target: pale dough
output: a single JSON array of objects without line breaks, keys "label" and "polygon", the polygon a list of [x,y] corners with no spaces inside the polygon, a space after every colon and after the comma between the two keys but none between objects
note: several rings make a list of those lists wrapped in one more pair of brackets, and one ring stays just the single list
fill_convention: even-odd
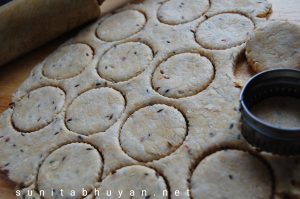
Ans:
[{"label": "pale dough", "polygon": [[144,15],[140,12],[136,10],[128,10],[116,14],[111,16],[101,23],[99,27],[97,29],[97,34],[99,38],[105,41],[112,41],[125,39],[135,33],[139,32],[143,27],[146,22],[146,19]]},{"label": "pale dough", "polygon": [[254,36],[247,43],[246,49],[246,53],[247,59],[254,71],[259,72],[266,70],[273,69],[285,68],[300,69],[300,27],[294,24],[287,22],[280,22],[272,22],[268,24],[263,27],[256,30]]},{"label": "pale dough", "polygon": [[61,111],[65,101],[65,96],[64,92],[60,89],[55,87],[45,86],[47,87],[42,87],[32,91],[25,96],[19,101],[15,103],[14,111],[12,115],[12,121],[14,125],[18,130],[28,132],[35,131],[44,127],[52,122],[57,113]]},{"label": "pale dough", "polygon": [[200,16],[204,14],[207,9],[209,8],[209,1],[207,0],[171,0],[167,1],[159,8],[158,13],[158,18],[161,22],[172,25],[175,25],[188,22],[200,17]]},{"label": "pale dough", "polygon": [[[49,191],[54,182],[59,187],[65,188],[86,186],[90,191],[92,187],[103,188],[123,187],[128,189],[137,189],[136,193],[145,188],[149,194],[142,199],[160,198],[161,190],[166,189],[169,194],[168,198],[191,199],[186,193],[191,184],[203,184],[203,186],[193,187],[192,191],[198,196],[197,188],[208,188],[206,194],[216,194],[232,196],[236,198],[249,198],[249,194],[263,198],[270,198],[271,191],[277,195],[288,194],[299,195],[300,189],[298,180],[299,166],[290,163],[291,157],[282,157],[282,165],[269,159],[278,157],[256,151],[247,143],[241,134],[240,124],[239,99],[240,90],[235,83],[234,68],[239,57],[244,53],[246,43],[256,28],[263,24],[266,19],[256,17],[257,13],[263,13],[265,1],[257,5],[245,0],[235,1],[242,5],[247,2],[243,7],[236,7],[234,11],[227,10],[229,3],[224,1],[224,8],[230,13],[222,13],[205,6],[201,8],[184,2],[161,0],[134,1],[134,2],[100,19],[83,30],[75,37],[67,41],[60,49],[80,44],[92,50],[94,56],[79,55],[73,58],[75,62],[88,58],[88,64],[79,71],[75,66],[65,67],[68,63],[64,62],[63,68],[60,72],[49,69],[51,73],[57,73],[51,78],[46,75],[46,62],[50,67],[53,61],[44,61],[36,66],[28,77],[13,96],[12,101],[17,105],[6,110],[0,117],[0,168],[8,173],[10,179],[22,185],[22,193],[28,189],[40,190],[37,182]],[[12,117],[18,105],[31,91],[50,86],[57,92],[46,92],[43,96],[51,96],[55,93],[65,93],[53,104],[58,103],[63,107],[55,113],[49,103],[49,112],[40,113],[43,119],[45,115],[50,123],[31,123],[41,128],[34,132],[27,133],[13,126]],[[73,180],[71,185],[67,177],[57,181],[50,181],[41,176],[54,173],[48,172],[47,159],[65,152],[72,156],[72,162],[68,162],[68,169],[79,168],[82,175],[70,175]],[[72,151],[63,148],[79,142],[83,145],[94,146],[99,152],[94,150],[83,152],[81,146],[77,158]],[[175,24],[170,24],[161,20],[158,13],[168,8],[170,4],[177,16],[170,16]],[[228,150],[229,155],[222,155],[227,152],[218,152],[206,158],[206,155],[225,147],[239,149],[247,152]],[[101,61],[114,66],[112,71],[104,73]],[[123,55],[129,55],[125,64],[121,63]],[[69,175],[67,171],[58,169],[62,176]],[[68,67],[74,69],[76,73],[68,73]],[[199,175],[205,169],[210,175]],[[182,13],[189,21],[181,21]],[[161,84],[162,90],[158,89],[153,84]],[[203,0],[199,5],[207,5],[207,1]],[[224,187],[232,187],[224,194]],[[274,174],[274,179],[270,179],[270,172]],[[89,176],[88,180],[82,180],[85,175]],[[98,165],[96,170],[88,168]],[[37,99],[28,106],[34,106]],[[92,194],[85,199],[94,198]],[[220,180],[223,174],[229,174]],[[254,9],[252,14],[248,8]],[[208,183],[210,178],[214,183]],[[214,27],[209,30],[208,25]],[[177,8],[171,5],[182,6]]]},{"label": "pale dough", "polygon": [[[121,199],[139,199],[143,198],[147,199],[156,198],[160,199],[164,198],[167,199],[169,192],[163,192],[167,189],[167,185],[163,177],[154,170],[150,168],[143,166],[127,166],[129,167],[124,167],[116,171],[109,176],[104,179],[100,185],[99,189],[101,194],[95,199],[100,199],[107,198],[106,193],[107,190],[111,190],[112,195],[110,196],[113,198],[119,198],[118,191],[123,190]],[[134,195],[130,197],[130,192],[134,193]]]},{"label": "pale dough", "polygon": [[93,57],[93,52],[91,48],[87,45],[85,44],[74,44],[70,45],[64,46],[58,49],[48,57],[45,61],[45,63],[43,69],[43,74],[47,77],[53,79],[64,79],[73,77],[79,74],[90,64]]},{"label": "pale dough", "polygon": [[[41,166],[38,176],[37,184],[38,190],[45,190],[45,199],[56,198],[70,198],[71,189],[75,191],[76,197],[71,198],[81,198],[81,192],[83,188],[89,192],[92,191],[96,183],[99,179],[101,175],[103,164],[101,156],[96,149],[92,146],[88,144],[80,143],[75,143],[66,145],[56,150],[47,157]],[[64,193],[64,197],[60,197],[60,190],[62,189]],[[52,198],[51,193],[53,189],[53,196]]]},{"label": "pale dough", "polygon": [[138,42],[130,42],[115,46],[106,53],[104,55],[101,59],[98,66],[98,71],[100,76],[110,81],[116,82],[125,81],[130,79],[140,74],[149,64],[153,58],[152,50],[146,45],[142,43]]},{"label": "pale dough", "polygon": [[271,9],[272,5],[266,0],[216,0],[211,0],[211,7],[209,13],[233,12],[243,12],[259,17],[266,17],[271,11]]},{"label": "pale dough", "polygon": [[125,107],[125,101],[121,93],[111,88],[101,88],[99,89],[93,89],[84,93],[75,99],[72,103],[68,108],[66,113],[66,117],[65,121],[68,128],[73,131],[84,135],[88,135],[99,132],[103,132],[116,122],[121,115]]},{"label": "pale dough", "polygon": [[214,68],[211,62],[205,57],[198,54],[186,53],[182,53],[184,54],[179,54],[172,57],[167,60],[159,65],[156,69],[153,76],[152,81],[153,86],[155,90],[159,93],[164,96],[175,98],[179,98],[194,95],[200,92],[206,88],[210,83],[213,79],[214,75]]},{"label": "pale dough", "polygon": [[216,15],[212,17],[201,23],[197,30],[196,34],[196,38],[200,45],[206,48],[211,49],[225,49],[233,47],[240,45],[245,42],[249,39],[254,29],[254,25],[252,21],[248,18],[244,16],[239,14],[226,13],[222,14]]},{"label": "pale dough", "polygon": [[202,160],[196,168],[192,175],[191,182],[191,194],[194,199],[242,199],[264,199],[271,198],[272,194],[272,179],[271,174],[264,162],[246,152],[235,150],[225,150],[216,152]]},{"label": "pale dough", "polygon": [[170,154],[180,146],[183,142],[185,138],[187,131],[187,125],[185,120],[182,114],[177,110],[175,108],[164,105],[156,104],[156,105],[145,107],[137,111],[130,116],[127,120],[122,128],[120,136],[120,143],[123,149],[132,157],[138,160],[143,161],[150,161],[158,159]]}]

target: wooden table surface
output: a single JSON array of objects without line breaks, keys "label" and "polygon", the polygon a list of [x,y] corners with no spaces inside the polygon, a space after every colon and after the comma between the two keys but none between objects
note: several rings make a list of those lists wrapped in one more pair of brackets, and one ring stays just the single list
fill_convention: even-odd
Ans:
[{"label": "wooden table surface", "polygon": [[[46,56],[57,48],[61,44],[69,38],[75,34],[73,33],[69,33],[61,37],[20,58],[2,67],[0,71],[0,113],[4,111],[8,106],[11,101],[11,95],[20,85],[26,78],[29,74],[32,69],[35,65],[43,60]],[[295,23],[300,24],[300,0],[269,0],[273,6],[273,12],[269,19],[288,20]],[[6,176],[2,173],[0,173],[0,199],[14,199],[15,197],[14,190],[15,184],[9,181]],[[101,7],[102,13],[105,13],[125,3],[130,0],[107,0]]]}]

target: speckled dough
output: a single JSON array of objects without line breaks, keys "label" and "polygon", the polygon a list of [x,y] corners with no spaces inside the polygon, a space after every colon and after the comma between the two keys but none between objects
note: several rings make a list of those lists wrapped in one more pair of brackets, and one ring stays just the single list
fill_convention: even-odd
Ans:
[{"label": "speckled dough", "polygon": [[207,0],[170,0],[168,1],[167,1],[159,8],[158,13],[158,19],[162,22],[167,24],[174,25],[188,22],[200,17],[209,7],[209,1]]},{"label": "speckled dough", "polygon": [[[226,199],[270,199],[272,193],[277,196],[295,195],[300,197],[300,157],[281,157],[257,151],[247,143],[241,133],[239,99],[242,84],[237,84],[237,79],[243,81],[251,76],[246,67],[238,67],[236,62],[247,63],[243,56],[247,40],[253,35],[255,27],[260,27],[268,20],[256,16],[264,13],[266,5],[265,0],[255,3],[251,0],[224,0],[222,4],[227,13],[215,6],[221,0],[136,0],[90,24],[74,37],[62,45],[54,54],[58,54],[58,61],[62,57],[60,69],[56,70],[51,68],[53,54],[34,68],[30,75],[13,95],[12,104],[0,117],[0,171],[6,171],[9,179],[21,185],[22,193],[21,198],[33,198],[25,195],[26,191],[32,189],[36,199],[44,198],[37,195],[40,188],[51,194],[51,188],[64,189],[65,196],[56,198],[69,199],[68,190],[84,188],[89,190],[89,196],[79,199],[95,199],[93,188],[100,188],[101,199],[119,198],[118,188],[124,191],[121,198],[147,199],[164,198],[161,194],[164,189],[169,193],[166,199]],[[105,189],[112,190],[112,196],[107,198]],[[140,196],[143,189],[148,193],[144,196]],[[193,196],[189,196],[188,191],[191,187]],[[135,196],[130,196],[131,189],[135,192]],[[76,63],[84,63],[79,69]],[[40,93],[41,86],[46,88]],[[215,152],[226,148],[227,151]],[[93,53],[86,57],[86,52]]]},{"label": "speckled dough", "polygon": [[266,165],[257,158],[245,152],[236,150],[226,150],[217,152],[207,157],[200,162],[193,173],[191,180],[191,194],[194,199],[221,199],[225,198],[236,199],[263,199],[271,198],[272,192],[272,183],[271,174]]},{"label": "speckled dough", "polygon": [[152,61],[153,57],[151,48],[144,44],[139,42],[130,42],[119,45],[115,46],[106,53],[102,57],[98,66],[98,71],[100,76],[110,81],[116,82],[125,81],[130,79],[140,74],[149,64]]},{"label": "speckled dough", "polygon": [[[150,198],[167,199],[168,192],[167,185],[163,177],[158,174],[155,170],[142,166],[129,166],[120,169],[104,179],[101,184],[99,188],[100,194],[96,199],[108,198],[106,194],[106,190],[111,190],[112,194],[111,198],[119,198],[118,189],[123,191],[121,198],[126,199],[130,199],[130,198],[134,199],[143,198],[147,199]],[[135,195],[130,196],[133,192]]]},{"label": "speckled dough", "polygon": [[68,108],[66,114],[66,123],[68,128],[73,131],[84,135],[88,135],[99,132],[103,132],[116,122],[122,113],[125,107],[125,101],[122,95],[117,91],[111,88],[102,88],[98,89],[94,89],[86,92],[76,98]]},{"label": "speckled dough", "polygon": [[[76,196],[72,198],[81,198],[82,188],[83,188],[89,192],[91,191],[101,176],[102,168],[103,165],[101,156],[96,149],[92,146],[88,144],[78,143],[74,143],[72,144],[66,145],[58,149],[49,155],[45,160],[41,166],[38,177],[37,184],[38,190],[45,190],[45,199],[56,198],[71,198],[70,196],[72,190],[75,192]],[[61,188],[64,192],[64,197],[60,197],[60,192]],[[54,195],[52,198],[51,191],[54,188]]]},{"label": "speckled dough", "polygon": [[158,66],[155,71],[152,79],[152,83],[155,90],[162,95],[173,98],[178,98],[185,97],[197,94],[208,86],[212,80],[214,76],[214,68],[211,62],[207,58],[197,54],[188,53],[184,53],[173,56]]},{"label": "speckled dough", "polygon": [[64,104],[65,100],[65,94],[61,89],[54,87],[46,86],[48,87],[42,87],[38,89],[31,91],[28,95],[23,97],[20,101],[16,102],[15,105],[14,111],[12,115],[12,121],[14,125],[18,130],[28,132],[34,131],[40,129],[44,127],[52,121],[56,115],[56,114],[60,112]]},{"label": "speckled dough", "polygon": [[212,17],[201,23],[197,30],[196,35],[196,39],[199,43],[201,45],[206,48],[211,49],[225,49],[240,45],[245,42],[249,39],[254,29],[254,25],[252,21],[248,18],[244,16],[239,14],[226,13],[217,15]]},{"label": "speckled dough", "polygon": [[209,13],[233,12],[245,12],[258,17],[266,17],[271,11],[271,9],[272,5],[266,0],[216,0],[211,0],[211,7]]},{"label": "speckled dough", "polygon": [[276,21],[268,24],[263,27],[256,30],[253,38],[247,42],[246,51],[247,60],[252,67],[254,71],[258,72],[269,69],[288,68],[300,69],[300,28],[298,25],[292,24],[288,22],[280,22]]},{"label": "speckled dough", "polygon": [[124,39],[130,36],[135,33],[139,32],[143,27],[146,22],[146,19],[144,15],[140,12],[136,10],[128,10],[113,15],[108,18],[100,24],[100,25],[97,29],[97,34],[99,38],[105,41],[114,41]]},{"label": "speckled dough", "polygon": [[187,125],[183,116],[179,111],[172,107],[164,105],[159,104],[151,106],[145,107],[137,111],[130,116],[125,123],[121,131],[120,138],[121,145],[124,150],[132,157],[138,160],[143,161],[150,161],[158,159],[170,154],[183,143],[187,132]]},{"label": "speckled dough", "polygon": [[90,64],[93,57],[93,52],[91,48],[87,45],[85,44],[74,44],[70,45],[64,46],[58,49],[48,57],[45,61],[45,63],[43,69],[43,74],[47,77],[53,79],[64,79],[73,77],[79,74]]}]

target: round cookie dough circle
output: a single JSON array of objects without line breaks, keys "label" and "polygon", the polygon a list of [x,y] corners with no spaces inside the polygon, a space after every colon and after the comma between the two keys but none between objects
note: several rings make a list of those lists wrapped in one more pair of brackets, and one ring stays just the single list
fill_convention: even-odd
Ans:
[{"label": "round cookie dough circle", "polygon": [[65,100],[65,96],[64,92],[60,89],[56,87],[46,86],[48,87],[42,87],[37,89],[30,92],[19,101],[16,102],[15,105],[12,116],[12,121],[15,127],[20,131],[26,132],[30,132],[38,130],[46,126],[53,121],[54,117],[60,112],[64,105]]},{"label": "round cookie dough circle", "polygon": [[239,14],[226,13],[222,14],[216,15],[212,17],[201,23],[197,29],[196,34],[196,39],[199,44],[205,48],[210,49],[225,49],[233,47],[240,45],[248,40],[254,30],[254,25],[252,21],[248,18],[244,16]]},{"label": "round cookie dough circle", "polygon": [[236,199],[271,198],[272,192],[272,179],[271,174],[267,166],[260,160],[256,157],[246,152],[235,150],[222,150],[224,151],[219,151],[203,159],[196,168],[192,175],[191,182],[191,196],[195,199],[207,199],[205,198],[216,199],[225,198]]},{"label": "round cookie dough circle", "polygon": [[187,125],[184,116],[176,109],[172,107],[165,105],[159,104],[148,106],[140,109],[132,114],[127,120],[123,126],[121,130],[120,136],[120,140],[121,146],[126,153],[133,158],[139,161],[147,162],[160,159],[170,154],[176,150],[184,141],[187,133]]},{"label": "round cookie dough circle", "polygon": [[60,190],[62,189],[64,192],[64,197],[58,197],[61,198],[70,198],[70,194],[71,190],[75,190],[76,196],[71,198],[81,198],[82,189],[84,188],[87,192],[91,191],[94,186],[98,181],[101,175],[103,164],[102,159],[98,151],[92,146],[88,144],[82,143],[72,143],[64,146],[51,153],[45,160],[41,166],[38,175],[37,185],[39,190],[45,190],[45,199],[49,199],[53,198],[51,194],[52,189],[55,189],[54,196],[60,196]]},{"label": "round cookie dough circle", "polygon": [[296,69],[300,69],[300,27],[294,24],[286,22],[271,22],[265,26],[256,30],[254,36],[247,42],[246,49],[246,56],[248,61],[252,68],[256,72],[260,72],[265,70],[274,69],[287,68]]},{"label": "round cookie dough circle", "polygon": [[69,129],[74,132],[84,135],[89,135],[100,132],[104,132],[106,130],[116,122],[122,114],[125,107],[125,100],[121,93],[111,88],[101,88],[99,89],[93,89],[86,92],[77,97],[71,104],[68,108],[66,112],[66,124]]},{"label": "round cookie dough circle", "polygon": [[45,63],[43,67],[43,75],[51,79],[56,79],[58,80],[70,78],[75,76],[79,74],[90,64],[93,57],[93,52],[91,48],[87,45],[85,44],[73,44],[65,46],[64,46],[58,49],[47,58],[46,57]]},{"label": "round cookie dough circle", "polygon": [[127,10],[113,15],[103,21],[97,29],[97,34],[100,39],[108,42],[120,40],[124,39],[140,31],[144,26],[146,22],[146,19],[144,15],[140,12],[136,10]]},{"label": "round cookie dough circle", "polygon": [[144,44],[139,42],[129,42],[127,43],[121,44],[114,47],[107,51],[101,59],[98,65],[98,71],[100,76],[105,79],[111,81],[115,82],[126,81],[140,74],[148,65],[153,58],[153,54],[151,48]]},{"label": "round cookie dough circle", "polygon": [[158,19],[162,22],[167,24],[174,25],[185,23],[193,20],[198,18],[203,15],[205,11],[209,8],[209,1],[207,0],[171,0],[166,2],[159,8],[158,13]]},{"label": "round cookie dough circle", "polygon": [[164,96],[174,98],[179,98],[186,97],[197,94],[206,88],[211,82],[214,76],[214,68],[211,62],[207,58],[195,53],[184,53],[182,54],[174,55],[158,66],[155,71],[152,78],[152,84],[154,89],[159,93]]},{"label": "round cookie dough circle", "polygon": [[[119,198],[118,190],[123,190],[123,195],[122,193],[124,199],[139,198],[148,198],[167,199],[166,193],[169,194],[168,188],[166,183],[163,177],[159,175],[156,171],[150,168],[143,166],[135,165],[133,166],[123,167],[104,179],[101,183],[99,188],[100,192],[100,196],[95,198],[98,199],[106,198],[106,190],[112,190],[112,198]],[[134,191],[135,195],[131,197],[129,192],[132,190]],[[142,193],[143,190],[147,192],[142,194]]]},{"label": "round cookie dough circle", "polygon": [[221,0],[210,0],[211,2],[211,6],[209,10],[209,13],[233,12],[245,12],[258,17],[265,17],[270,13],[272,5],[266,0],[225,0],[227,1]]}]

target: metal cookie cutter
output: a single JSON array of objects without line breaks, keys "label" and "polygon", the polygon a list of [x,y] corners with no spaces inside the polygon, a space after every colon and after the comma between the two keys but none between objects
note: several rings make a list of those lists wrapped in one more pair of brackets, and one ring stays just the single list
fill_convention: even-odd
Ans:
[{"label": "metal cookie cutter", "polygon": [[265,122],[253,114],[250,109],[258,103],[267,98],[277,96],[285,96],[297,98],[300,98],[300,70],[286,69],[277,69],[263,72],[256,75],[249,80],[243,89],[240,96],[240,100],[242,119],[241,117],[242,125],[242,134],[250,144],[262,150],[281,155],[300,155],[300,123],[298,128],[282,128],[273,126],[270,124]]}]

